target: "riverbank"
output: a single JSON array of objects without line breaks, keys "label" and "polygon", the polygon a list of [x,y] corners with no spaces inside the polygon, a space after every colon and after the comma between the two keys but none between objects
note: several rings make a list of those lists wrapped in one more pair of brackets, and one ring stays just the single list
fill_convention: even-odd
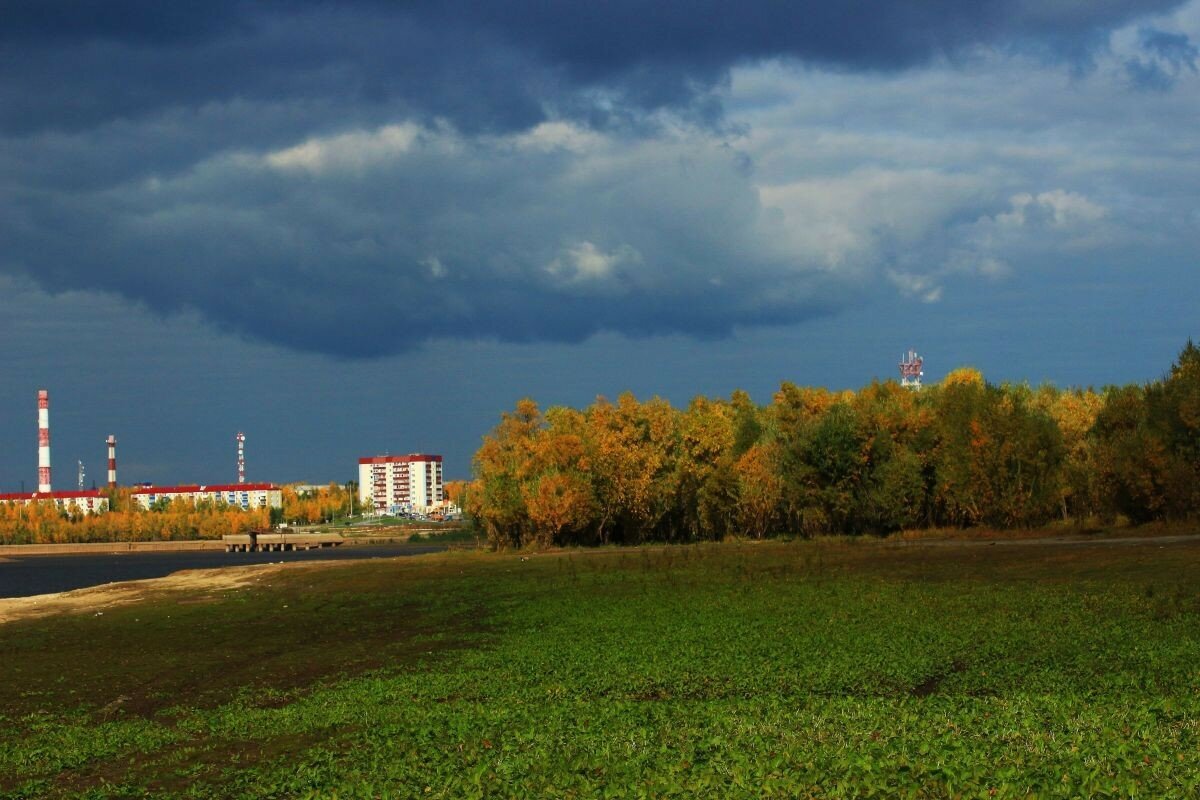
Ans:
[{"label": "riverbank", "polygon": [[373,544],[364,542],[360,545],[290,551],[225,552],[223,548],[214,550],[163,550],[72,553],[48,553],[0,556],[0,598],[13,598],[62,592],[118,582],[162,577],[184,570],[222,571],[226,569],[258,564],[360,560],[418,555],[446,550],[448,546],[431,543]]},{"label": "riverbank", "polygon": [[[277,563],[236,566],[214,569],[184,570],[160,577],[131,580],[45,594],[0,599],[0,625],[14,621],[55,615],[86,612],[97,617],[116,606],[145,601],[169,592],[199,593],[234,590],[282,569],[283,565]],[[333,562],[320,562],[311,566],[319,566]]]},{"label": "riverbank", "polygon": [[[89,542],[0,545],[0,558],[45,555],[71,555],[166,552],[223,551],[226,543],[219,539],[184,540]],[[344,537],[339,546],[371,546],[413,543],[441,543],[445,538],[445,544],[456,547],[471,546],[476,543],[475,539],[454,536],[450,531],[437,528],[412,528],[399,533],[389,529],[379,533],[362,533],[326,527],[289,529],[294,533],[339,533]]]},{"label": "riverbank", "polygon": [[136,552],[171,552],[224,550],[225,546],[222,540],[181,540],[175,541],[100,542],[8,545],[0,545],[0,556],[65,555],[106,554]]}]

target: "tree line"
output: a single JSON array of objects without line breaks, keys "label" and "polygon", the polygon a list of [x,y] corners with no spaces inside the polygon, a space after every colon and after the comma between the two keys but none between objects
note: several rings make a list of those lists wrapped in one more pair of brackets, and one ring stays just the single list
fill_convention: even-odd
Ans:
[{"label": "tree line", "polygon": [[148,510],[141,508],[132,498],[132,488],[102,489],[109,500],[109,511],[86,515],[78,510],[59,510],[53,503],[45,502],[28,504],[0,503],[0,544],[35,544],[124,541],[160,541],[202,538],[215,540],[225,534],[239,534],[268,527],[271,523],[270,509],[243,510],[239,507],[208,501],[196,503],[181,498],[161,501]]},{"label": "tree line", "polygon": [[247,509],[217,501],[162,498],[146,510],[133,500],[131,487],[102,489],[109,501],[109,511],[87,515],[76,509],[61,510],[49,502],[27,504],[0,503],[0,544],[31,544],[130,541],[155,541],[197,539],[217,539],[226,534],[243,534],[253,530],[263,530],[283,521],[298,524],[321,523],[348,514],[352,506],[353,486],[331,485],[301,492],[286,486],[281,489],[282,509]]},{"label": "tree line", "polygon": [[657,397],[643,402],[625,393],[614,402],[601,398],[583,410],[557,406],[543,411],[532,399],[521,400],[484,439],[474,459],[474,479],[463,491],[463,505],[496,547],[712,540],[732,536],[875,534],[928,527],[1031,527],[1061,520],[1112,522],[1120,516],[1135,522],[1194,518],[1200,510],[1200,350],[1189,341],[1162,380],[1095,390],[990,383],[974,368],[955,369],[940,383],[915,393],[893,381],[876,381],[857,391],[831,391],[784,382],[767,406],[756,405],[745,392],[737,391],[727,400],[698,397],[682,410]]}]

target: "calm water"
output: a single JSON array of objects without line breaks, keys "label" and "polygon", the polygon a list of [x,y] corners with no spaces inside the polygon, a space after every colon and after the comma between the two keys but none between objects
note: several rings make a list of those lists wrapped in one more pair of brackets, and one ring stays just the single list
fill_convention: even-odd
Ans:
[{"label": "calm water", "polygon": [[394,544],[366,546],[348,546],[291,552],[226,553],[221,551],[167,552],[72,555],[0,556],[0,597],[17,597],[64,591],[112,582],[161,577],[180,570],[296,561],[347,560],[415,555],[445,550],[445,546],[430,544]]}]

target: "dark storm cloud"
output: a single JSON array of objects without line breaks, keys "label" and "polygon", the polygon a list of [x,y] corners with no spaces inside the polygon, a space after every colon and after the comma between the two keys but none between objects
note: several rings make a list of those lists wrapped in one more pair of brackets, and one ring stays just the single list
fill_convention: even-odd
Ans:
[{"label": "dark storm cloud", "polygon": [[[6,3],[0,41],[0,271],[23,275],[51,291],[89,289],[120,294],[162,314],[193,310],[225,330],[306,351],[377,357],[441,337],[579,341],[601,331],[719,337],[739,326],[794,322],[827,312],[877,273],[859,269],[890,223],[879,213],[879,232],[803,230],[760,199],[751,156],[726,142],[720,93],[736,65],[776,58],[856,73],[893,72],[982,45],[1079,60],[1114,27],[1178,2],[1085,2],[769,3],[657,2],[558,3],[376,2],[40,2]],[[1178,43],[1156,39],[1144,45],[1157,68],[1183,69]],[[821,212],[822,198],[792,197],[800,210]]]},{"label": "dark storm cloud", "polygon": [[6,5],[0,32],[3,60],[0,75],[0,127],[22,133],[48,126],[71,129],[166,108],[242,99],[258,101],[339,97],[352,106],[384,104],[396,110],[446,117],[463,129],[514,130],[538,121],[551,106],[559,113],[573,110],[602,119],[614,109],[580,101],[577,89],[603,86],[615,92],[618,101],[640,109],[700,103],[734,63],[781,56],[848,69],[896,70],[977,44],[1036,47],[1076,59],[1104,33],[1134,17],[1175,7],[1179,0],[1046,1],[1025,0],[894,2],[716,2],[712,0],[618,0],[602,3],[487,2],[339,3],[312,1],[164,3],[153,0],[70,2],[27,0]]},{"label": "dark storm cloud", "polygon": [[[176,177],[73,193],[70,199],[33,191],[19,197],[0,226],[27,274],[54,291],[82,288],[116,291],[162,312],[194,307],[229,330],[303,349],[356,356],[374,356],[411,348],[432,337],[496,337],[512,341],[579,341],[603,329],[639,334],[683,332],[701,336],[727,335],[734,325],[780,322],[819,312],[829,303],[820,278],[793,267],[755,239],[770,232],[739,156],[728,149],[700,143],[669,146],[594,137],[590,159],[563,149],[554,134],[478,139],[409,125],[314,140],[270,153],[220,156]],[[728,283],[724,264],[739,262],[738,282]],[[585,136],[581,129],[563,128],[558,135]]]},{"label": "dark storm cloud", "polygon": [[0,42],[40,40],[80,42],[97,39],[109,39],[142,43],[165,43],[203,39],[229,29],[237,22],[240,3],[214,0],[203,3],[161,3],[144,0],[69,0],[65,2],[43,2],[39,0],[8,0],[4,10],[4,25],[0,30]]},{"label": "dark storm cloud", "polygon": [[589,79],[624,71],[632,65],[673,63],[717,70],[739,60],[783,56],[851,68],[894,69],[912,65],[963,46],[1025,41],[1050,43],[1072,53],[1104,31],[1131,18],[1176,6],[1179,2],[1062,2],[926,0],[922,2],[769,2],[731,3],[718,0],[671,0],[649,3],[639,0],[616,0],[604,3],[545,3],[534,0],[504,4],[449,1],[429,3],[447,19],[473,17]]}]

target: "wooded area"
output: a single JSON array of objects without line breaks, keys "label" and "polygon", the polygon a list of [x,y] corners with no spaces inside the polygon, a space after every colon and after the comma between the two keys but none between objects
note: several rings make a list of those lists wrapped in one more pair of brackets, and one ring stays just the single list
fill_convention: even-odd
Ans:
[{"label": "wooded area", "polygon": [[326,522],[349,513],[351,505],[350,488],[336,484],[298,494],[291,486],[281,488],[283,508],[272,514],[270,509],[245,510],[222,503],[162,499],[148,510],[141,510],[132,499],[132,488],[104,489],[110,501],[110,511],[89,515],[80,512],[63,513],[50,503],[34,503],[27,505],[0,502],[0,544],[33,544],[118,541],[148,541],[219,538],[226,534],[240,534],[268,528],[276,521],[303,524]]},{"label": "wooded area", "polygon": [[680,411],[658,397],[642,402],[625,393],[614,403],[602,398],[583,410],[555,406],[543,412],[533,400],[521,400],[486,437],[475,457],[475,479],[465,490],[464,505],[495,546],[714,540],[730,536],[878,534],[913,528],[988,526],[998,528],[1036,527],[1056,519],[1111,522],[1121,516],[1133,522],[1194,517],[1200,509],[1200,350],[1189,342],[1165,378],[1148,384],[1106,388],[1101,391],[989,383],[973,368],[954,370],[939,384],[914,393],[894,381],[874,382],[859,391],[833,392],[784,382],[769,404],[760,407],[739,390],[727,400],[698,397]]}]

